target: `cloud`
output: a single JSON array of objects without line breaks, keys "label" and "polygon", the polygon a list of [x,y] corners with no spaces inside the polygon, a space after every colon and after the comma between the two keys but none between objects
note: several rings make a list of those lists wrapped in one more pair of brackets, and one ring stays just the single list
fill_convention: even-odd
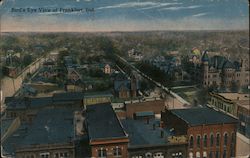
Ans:
[{"label": "cloud", "polygon": [[187,9],[193,9],[203,7],[200,5],[192,5],[194,6],[190,6],[182,7],[184,6],[176,7],[172,7],[162,8],[158,10],[173,10],[173,11]]},{"label": "cloud", "polygon": [[97,8],[98,9],[109,9],[122,8],[126,8],[137,7],[141,7],[154,6],[158,4],[159,3],[153,2],[128,2],[126,3],[122,3],[114,5],[101,7]]},{"label": "cloud", "polygon": [[174,5],[180,5],[184,3],[178,3],[174,2],[176,3],[159,3],[153,6],[142,8],[138,10],[144,10],[157,8],[169,6]]},{"label": "cloud", "polygon": [[206,12],[204,13],[199,13],[191,16],[196,17],[201,17],[209,14],[211,13]]}]

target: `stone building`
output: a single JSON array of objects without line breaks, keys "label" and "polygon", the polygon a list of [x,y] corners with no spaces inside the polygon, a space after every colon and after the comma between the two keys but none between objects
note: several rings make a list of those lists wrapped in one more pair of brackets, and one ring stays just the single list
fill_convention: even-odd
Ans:
[{"label": "stone building", "polygon": [[[209,58],[208,51],[204,51],[198,62],[196,62],[192,61],[193,65],[191,72],[192,77],[194,80],[201,81],[201,83],[204,87],[208,87],[212,86],[217,87],[221,87],[228,88],[236,90],[242,87],[248,86],[250,82],[249,81],[249,76],[250,72],[245,59],[241,59],[241,61],[234,61],[230,60],[223,56],[216,55]],[[194,56],[198,58],[200,57],[198,56]]]},{"label": "stone building", "polygon": [[173,133],[177,136],[184,136],[188,138],[188,157],[191,158],[226,158],[235,157],[236,143],[236,138],[237,126],[238,120],[234,119],[234,118],[220,112],[214,110],[210,108],[192,108],[188,109],[184,109],[166,110],[162,112],[162,122],[164,127],[171,129]]}]

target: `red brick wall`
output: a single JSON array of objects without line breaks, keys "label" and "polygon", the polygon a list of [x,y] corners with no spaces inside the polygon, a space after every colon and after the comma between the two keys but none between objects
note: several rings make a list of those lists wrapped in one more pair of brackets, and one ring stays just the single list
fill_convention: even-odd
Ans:
[{"label": "red brick wall", "polygon": [[156,114],[160,114],[163,109],[164,111],[165,103],[163,100],[156,100],[154,101],[143,102],[127,104],[126,107],[126,117],[129,118],[133,118],[133,114],[137,112],[149,111],[153,111]]},{"label": "red brick wall", "polygon": [[[207,157],[209,157],[209,154],[211,150],[213,153],[213,157],[215,157],[215,152],[218,151],[220,152],[220,158],[222,158],[224,150],[228,151],[227,152],[226,157],[229,158],[230,158],[230,152],[232,149],[230,148],[232,141],[231,143],[232,138],[232,134],[233,132],[236,133],[236,124],[222,124],[220,125],[208,125],[192,127],[189,128],[187,134],[189,139],[191,135],[192,135],[194,139],[194,144],[193,148],[188,147],[188,153],[191,152],[193,152],[194,158],[195,158],[196,153],[197,151],[201,153],[201,158],[202,156],[203,151],[206,151],[207,153]],[[226,146],[224,146],[224,133],[227,132],[228,136],[228,142]],[[220,142],[219,146],[216,146],[216,134],[219,133],[220,135]],[[214,144],[211,148],[210,143],[210,134],[213,133],[214,139]],[[200,148],[197,147],[197,135],[201,135]],[[205,133],[207,136],[207,147],[204,147],[203,140]],[[235,152],[236,148],[235,150],[236,138],[234,134],[234,139],[235,141],[232,143],[234,144],[233,149]]]}]

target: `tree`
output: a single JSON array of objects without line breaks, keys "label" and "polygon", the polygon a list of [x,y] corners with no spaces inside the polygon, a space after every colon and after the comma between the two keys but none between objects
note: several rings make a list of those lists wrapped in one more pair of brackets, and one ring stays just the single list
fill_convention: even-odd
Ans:
[{"label": "tree", "polygon": [[31,64],[32,60],[32,56],[30,54],[26,54],[25,56],[24,54],[23,61],[24,66],[29,66],[27,65]]}]

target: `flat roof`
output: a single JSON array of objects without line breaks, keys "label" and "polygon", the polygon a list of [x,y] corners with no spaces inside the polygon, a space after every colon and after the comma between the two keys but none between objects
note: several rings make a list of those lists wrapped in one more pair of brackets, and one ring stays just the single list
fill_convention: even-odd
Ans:
[{"label": "flat roof", "polygon": [[82,92],[68,92],[64,93],[54,93],[53,96],[53,100],[56,101],[62,101],[81,100],[84,98],[84,93]]},{"label": "flat roof", "polygon": [[114,96],[110,93],[112,92],[106,91],[102,91],[98,92],[85,92],[84,94],[84,98],[99,97],[112,97]]},{"label": "flat roof", "polygon": [[7,131],[11,124],[13,123],[14,119],[10,118],[5,118],[7,119],[1,119],[1,127],[0,125],[1,133],[1,139],[2,137]]},{"label": "flat roof", "polygon": [[56,108],[52,109],[45,109],[39,112],[38,112],[36,117],[28,128],[27,133],[27,135],[20,144],[20,147],[23,147],[35,145],[50,144],[54,144],[67,143],[72,141],[74,137],[74,131],[73,116],[74,118],[73,110],[68,108]]},{"label": "flat roof", "polygon": [[243,107],[249,110],[250,110],[250,100],[241,100],[236,102],[238,106]]},{"label": "flat roof", "polygon": [[3,142],[2,142],[1,146],[2,144],[2,150],[3,148],[2,153],[5,156],[10,156],[10,155],[14,156],[15,154],[15,150],[16,148],[24,138],[27,134],[27,128],[28,126],[24,124],[22,125],[10,136]]},{"label": "flat roof", "polygon": [[248,100],[248,102],[250,98],[250,94],[244,93],[217,93],[227,99],[229,99],[233,101],[242,100]]},{"label": "flat roof", "polygon": [[[125,129],[129,136],[129,147],[149,146],[165,145],[168,144],[167,137],[170,136],[170,132],[167,131],[169,130],[163,129],[159,127],[160,121],[159,119],[151,119],[149,120],[149,124],[147,124],[145,120],[140,120],[126,119],[122,119],[121,121],[123,126]],[[161,131],[165,132],[164,133],[164,137],[162,139],[161,136]],[[153,124],[155,124],[155,130],[153,130]]]},{"label": "flat roof", "polygon": [[136,112],[135,115],[139,117],[152,116],[154,116],[154,112],[152,111],[145,111],[141,112]]},{"label": "flat roof", "polygon": [[237,123],[238,121],[238,120],[221,112],[215,110],[211,108],[205,107],[201,107],[203,108],[198,108],[180,109],[176,109],[170,110],[172,113],[178,117],[183,120],[188,124],[192,126],[194,126],[206,124],[218,124],[233,123]]},{"label": "flat roof", "polygon": [[95,105],[87,106],[87,111],[86,109],[87,114],[86,121],[87,126],[90,140],[100,139],[104,139],[127,137],[115,113],[111,105],[109,104],[97,104]]}]

